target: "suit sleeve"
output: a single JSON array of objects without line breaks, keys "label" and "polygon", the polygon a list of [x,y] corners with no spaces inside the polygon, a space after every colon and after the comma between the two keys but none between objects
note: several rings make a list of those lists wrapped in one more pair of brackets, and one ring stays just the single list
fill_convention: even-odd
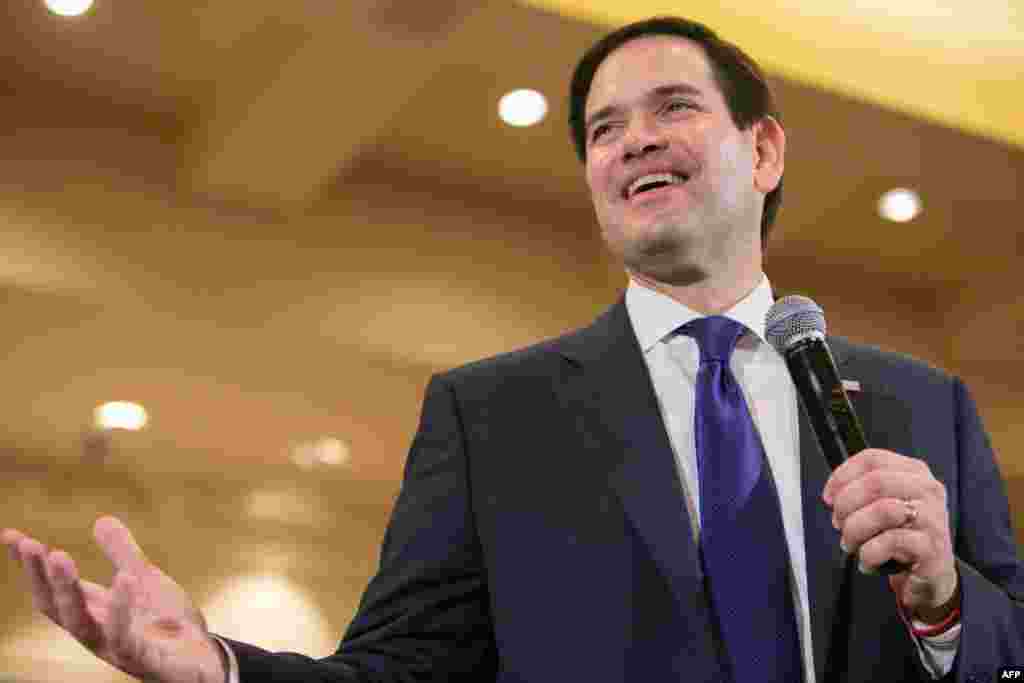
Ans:
[{"label": "suit sleeve", "polygon": [[241,683],[275,682],[364,683],[410,683],[416,681],[486,681],[495,677],[497,659],[481,550],[473,521],[464,438],[453,389],[436,375],[427,386],[420,424],[407,461],[403,483],[382,546],[379,569],[366,590],[357,613],[336,653],[320,661],[292,653],[271,653],[243,643],[228,641],[237,659]]},{"label": "suit sleeve", "polygon": [[1024,666],[1024,567],[1018,554],[1011,521],[1006,491],[989,442],[973,401],[963,384],[957,379],[954,386],[955,419],[959,464],[958,506],[960,511],[955,542],[962,594],[962,628],[955,679],[964,683],[994,680],[997,669],[1004,666]]}]

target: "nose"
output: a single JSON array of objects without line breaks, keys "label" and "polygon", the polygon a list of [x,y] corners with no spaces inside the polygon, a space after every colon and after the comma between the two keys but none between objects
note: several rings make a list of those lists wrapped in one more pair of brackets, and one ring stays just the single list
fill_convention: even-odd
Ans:
[{"label": "nose", "polygon": [[623,161],[630,161],[636,158],[642,158],[652,153],[664,150],[668,147],[667,139],[662,130],[653,122],[644,120],[642,116],[630,123],[623,138]]}]

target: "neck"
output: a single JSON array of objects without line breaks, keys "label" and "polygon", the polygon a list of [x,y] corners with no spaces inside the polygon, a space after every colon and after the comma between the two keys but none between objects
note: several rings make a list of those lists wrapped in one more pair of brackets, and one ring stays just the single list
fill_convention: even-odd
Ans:
[{"label": "neck", "polygon": [[740,273],[733,273],[720,277],[709,277],[682,285],[675,285],[661,282],[638,272],[626,269],[631,278],[638,284],[663,294],[685,305],[689,308],[704,315],[716,315],[730,309],[747,296],[762,282],[763,274],[759,268]]}]

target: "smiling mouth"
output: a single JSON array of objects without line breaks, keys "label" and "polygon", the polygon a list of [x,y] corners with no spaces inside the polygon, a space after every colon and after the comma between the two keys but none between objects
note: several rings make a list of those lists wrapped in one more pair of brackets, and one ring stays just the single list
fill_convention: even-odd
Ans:
[{"label": "smiling mouth", "polygon": [[630,200],[645,193],[650,191],[682,184],[689,180],[689,175],[673,172],[671,173],[662,173],[650,174],[641,177],[634,181],[622,190],[622,199]]}]

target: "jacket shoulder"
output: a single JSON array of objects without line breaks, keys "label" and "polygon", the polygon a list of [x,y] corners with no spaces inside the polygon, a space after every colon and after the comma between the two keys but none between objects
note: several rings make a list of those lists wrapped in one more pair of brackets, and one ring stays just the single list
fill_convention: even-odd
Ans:
[{"label": "jacket shoulder", "polygon": [[957,381],[955,377],[946,370],[917,357],[872,345],[852,341],[843,337],[829,337],[829,342],[837,361],[841,363],[841,374],[857,373],[862,376],[852,378],[866,380],[880,387],[891,387],[895,385],[947,386]]},{"label": "jacket shoulder", "polygon": [[603,353],[631,335],[631,329],[623,298],[607,309],[590,324],[522,348],[474,361],[439,374],[437,379],[457,385],[482,382],[505,381],[516,378],[546,378],[550,380],[570,365]]},{"label": "jacket shoulder", "polygon": [[514,376],[549,375],[554,369],[554,364],[562,362],[562,354],[558,352],[564,345],[566,340],[570,339],[579,331],[574,331],[560,336],[544,340],[528,346],[469,362],[438,374],[438,379],[455,386],[492,381],[500,381]]}]

